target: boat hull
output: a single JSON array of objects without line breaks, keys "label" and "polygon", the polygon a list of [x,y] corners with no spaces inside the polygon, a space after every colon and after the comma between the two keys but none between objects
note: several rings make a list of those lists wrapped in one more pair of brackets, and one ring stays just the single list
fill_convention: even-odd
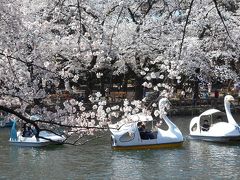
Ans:
[{"label": "boat hull", "polygon": [[50,144],[50,142],[46,141],[48,142],[30,142],[16,141],[9,141],[10,145],[24,147],[42,147],[46,146]]},{"label": "boat hull", "polygon": [[194,140],[206,141],[211,142],[221,142],[219,143],[224,142],[240,142],[240,136],[203,136],[193,135],[189,135],[189,139]]},{"label": "boat hull", "polygon": [[181,147],[183,143],[183,141],[181,142],[166,143],[158,144],[152,144],[142,145],[126,146],[112,146],[112,149],[115,150],[138,150],[151,149],[155,149],[170,148],[174,148]]},{"label": "boat hull", "polygon": [[[26,147],[41,147],[46,146],[52,144],[63,144],[66,138],[62,136],[60,136],[50,133],[43,131],[39,133],[41,137],[37,138],[35,136],[29,137],[23,137],[20,132],[17,133],[17,137],[16,139],[10,138],[9,142],[10,144],[10,145]],[[42,137],[44,138],[41,138]]]}]

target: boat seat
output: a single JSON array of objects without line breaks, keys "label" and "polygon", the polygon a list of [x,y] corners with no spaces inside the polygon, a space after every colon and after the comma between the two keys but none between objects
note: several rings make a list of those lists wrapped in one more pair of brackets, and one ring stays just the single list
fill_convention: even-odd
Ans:
[{"label": "boat seat", "polygon": [[140,136],[142,140],[157,139],[157,131],[152,132],[150,131],[146,132],[140,132]]}]

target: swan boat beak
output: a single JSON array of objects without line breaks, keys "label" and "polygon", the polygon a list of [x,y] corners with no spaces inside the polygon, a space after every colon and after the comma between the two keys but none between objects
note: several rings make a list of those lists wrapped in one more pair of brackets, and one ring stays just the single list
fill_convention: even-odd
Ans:
[{"label": "swan boat beak", "polygon": [[229,102],[231,102],[231,103],[235,101],[234,97],[232,96],[226,96],[226,100]]}]

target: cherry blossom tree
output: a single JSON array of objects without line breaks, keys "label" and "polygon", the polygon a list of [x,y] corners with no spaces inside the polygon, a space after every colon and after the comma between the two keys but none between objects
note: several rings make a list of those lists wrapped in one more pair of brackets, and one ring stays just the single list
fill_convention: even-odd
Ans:
[{"label": "cherry blossom tree", "polygon": [[[119,0],[108,1],[104,0],[38,0],[34,1],[28,0],[11,1],[2,0],[0,4],[0,73],[1,77],[0,84],[0,109],[15,114],[24,121],[33,124],[39,131],[47,129],[57,133],[59,129],[69,137],[67,143],[76,144],[84,143],[84,135],[93,135],[98,130],[107,130],[109,124],[113,118],[118,118],[139,112],[152,113],[148,110],[156,108],[155,102],[150,108],[144,105],[142,86],[149,91],[157,92],[161,96],[171,96],[176,85],[184,86],[186,82],[193,82],[197,79],[202,82],[225,81],[230,79],[237,80],[239,72],[239,44],[239,2],[235,0],[220,1],[214,0],[203,1],[199,0],[184,1],[174,0],[170,1],[164,0],[159,1],[153,0],[131,0],[127,1]],[[104,96],[104,81],[111,82],[111,77],[124,77],[119,79],[126,81],[131,78],[135,80],[135,86],[141,90],[135,101],[124,100],[121,105],[110,106]],[[63,102],[49,105],[50,97],[47,90],[57,91],[63,83],[66,90],[74,95],[74,88],[72,84],[78,84],[82,82],[87,85],[86,96],[90,101],[84,103],[73,97]],[[101,92],[92,92],[95,83],[101,83]],[[36,121],[31,120],[28,115],[39,114],[42,118]],[[159,116],[159,111],[152,111],[154,115]]]}]

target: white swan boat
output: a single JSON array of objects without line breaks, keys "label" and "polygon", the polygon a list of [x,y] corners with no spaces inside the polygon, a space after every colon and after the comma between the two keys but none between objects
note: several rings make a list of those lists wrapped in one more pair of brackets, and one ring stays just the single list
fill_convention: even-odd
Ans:
[{"label": "white swan boat", "polygon": [[[230,108],[231,102],[235,100],[234,99],[231,95],[226,95],[224,99],[224,105],[226,113],[220,111],[216,109],[210,109],[204,112],[199,116],[192,119],[190,123],[189,129],[190,133],[189,137],[190,139],[207,141],[218,142],[223,142],[240,141],[240,128],[239,126],[234,119],[231,113]],[[204,122],[209,122],[209,126],[206,130],[203,126]]]},{"label": "white swan boat", "polygon": [[53,133],[46,131],[40,131],[39,136],[39,138],[36,138],[35,135],[30,136],[28,137],[24,137],[20,131],[17,132],[16,127],[16,121],[14,121],[11,131],[10,137],[9,141],[10,145],[20,146],[31,147],[39,147],[46,146],[52,144],[61,144],[67,139],[63,136],[57,135]]},{"label": "white swan boat", "polygon": [[[183,137],[181,132],[174,123],[171,122],[169,118],[165,115],[161,116],[166,123],[169,129],[165,130],[157,127],[150,132],[144,132],[146,136],[142,136],[138,126],[142,122],[148,124],[156,124],[152,117],[153,116],[148,116],[144,114],[134,114],[136,115],[131,115],[128,119],[124,119],[117,123],[110,126],[112,145],[113,150],[120,150],[143,149],[156,149],[163,148],[180,147],[183,142]],[[159,109],[162,108],[163,104],[169,103],[168,98],[164,98],[159,101]]]}]

